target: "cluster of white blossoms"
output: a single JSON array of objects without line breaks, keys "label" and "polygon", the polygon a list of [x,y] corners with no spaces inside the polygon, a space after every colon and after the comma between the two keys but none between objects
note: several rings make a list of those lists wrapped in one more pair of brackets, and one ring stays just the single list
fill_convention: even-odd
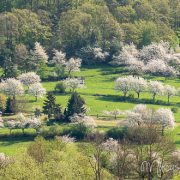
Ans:
[{"label": "cluster of white blossoms", "polygon": [[[49,61],[49,64],[54,64],[58,67],[61,68],[65,68],[65,69],[68,73],[68,74],[70,77],[72,72],[76,72],[80,71],[81,64],[82,60],[78,58],[70,58],[68,61],[66,58],[66,53],[64,53],[55,49],[54,51],[54,55],[52,59],[52,60]],[[46,63],[48,63],[48,56],[45,50],[41,44],[37,42],[35,44],[34,52],[33,52],[35,56],[36,56],[38,60],[42,60]]]},{"label": "cluster of white blossoms", "polygon": [[14,78],[10,78],[6,79],[7,80],[1,82],[0,85],[0,90],[5,94],[8,96],[12,96],[14,98],[17,96],[22,96],[24,94],[24,90],[23,85],[20,81]]},{"label": "cluster of white blossoms", "polygon": [[66,144],[74,143],[76,141],[75,138],[68,136],[70,135],[65,135],[63,136],[56,136],[56,139],[61,141],[62,142]]},{"label": "cluster of white blossoms", "polygon": [[75,89],[80,88],[84,88],[84,87],[83,83],[82,85],[79,79],[75,78],[68,78],[63,81],[63,82],[66,88],[70,89],[71,91],[75,91]]},{"label": "cluster of white blossoms", "polygon": [[152,122],[152,110],[146,107],[148,106],[142,104],[138,104],[140,105],[136,105],[131,111],[126,111],[127,119],[129,125],[132,126],[144,124]]},{"label": "cluster of white blossoms", "polygon": [[121,51],[119,55],[118,56],[114,56],[113,60],[111,63],[112,65],[116,65],[116,66],[120,65],[124,65],[128,66],[128,70],[133,74],[137,74],[138,75],[144,72],[148,72],[154,74],[160,74],[168,76],[179,74],[180,73],[175,70],[175,68],[170,65],[173,62],[178,60],[177,56],[173,53],[170,50],[170,48],[169,43],[163,41],[159,43],[153,43],[149,45],[144,47],[140,50],[136,50],[138,49],[132,44],[123,46]]},{"label": "cluster of white blossoms", "polygon": [[44,46],[40,46],[42,45],[38,42],[36,42],[35,45],[34,49],[34,53],[38,60],[43,60],[46,64],[48,61],[48,56],[44,48],[42,47]]},{"label": "cluster of white blossoms", "polygon": [[62,52],[63,51],[54,50],[54,55],[52,59],[52,60],[49,61],[49,64],[55,64],[56,66],[56,67],[60,68],[64,68],[65,70],[66,71],[67,71],[69,76],[71,76],[72,71],[73,72],[77,72],[80,71],[81,64],[82,60],[78,58],[70,58],[68,61],[66,58],[66,53]]},{"label": "cluster of white blossoms", "polygon": [[117,151],[119,145],[117,140],[112,139],[114,138],[110,138],[106,140],[107,141],[101,144],[103,145],[101,145],[103,149],[110,152]]},{"label": "cluster of white blossoms", "polygon": [[38,132],[42,124],[40,120],[41,119],[35,118],[29,118],[25,117],[22,113],[19,113],[16,117],[16,119],[14,120],[4,120],[3,123],[4,127],[5,127],[11,130],[14,129],[24,129],[31,128],[36,130],[36,132]]},{"label": "cluster of white blossoms", "polygon": [[121,65],[125,65],[130,64],[130,62],[137,60],[138,55],[138,51],[133,43],[129,44],[131,45],[127,45],[123,46],[121,51],[119,55],[117,56],[113,56],[113,60],[110,64],[117,66]]},{"label": "cluster of white blossoms", "polygon": [[95,121],[92,117],[84,115],[85,114],[74,114],[74,115],[70,117],[71,123],[78,124],[82,124],[86,126],[86,127],[93,128],[97,127],[97,125]]},{"label": "cluster of white blossoms", "polygon": [[9,157],[4,154],[5,153],[0,153],[0,168],[2,168],[6,166],[11,162]]},{"label": "cluster of white blossoms", "polygon": [[41,97],[46,94],[46,90],[43,87],[40,82],[41,80],[39,76],[36,73],[32,72],[27,72],[29,73],[24,73],[20,75],[17,79],[13,78],[10,78],[5,80],[0,83],[0,91],[2,92],[8,96],[15,98],[17,97],[15,96],[20,96],[24,95],[24,85],[28,87],[28,93],[33,96],[37,98],[37,97]]},{"label": "cluster of white blossoms", "polygon": [[66,62],[66,66],[65,69],[68,73],[70,76],[72,72],[79,72],[80,70],[82,60],[78,58],[77,59],[73,58],[70,58],[69,61]]},{"label": "cluster of white blossoms", "polygon": [[61,52],[63,51],[54,50],[54,54],[53,59],[49,61],[49,64],[64,65],[65,65],[67,60],[66,59],[66,53]]},{"label": "cluster of white blossoms", "polygon": [[114,116],[116,120],[117,116],[118,116],[124,113],[120,110],[116,109],[111,111],[104,110],[103,113],[109,116]]},{"label": "cluster of white blossoms", "polygon": [[160,59],[155,59],[151,61],[145,66],[144,67],[144,71],[146,72],[150,72],[152,74],[162,74],[166,76],[173,76],[177,74],[175,73],[177,73],[175,69],[167,64],[168,63]]},{"label": "cluster of white blossoms", "polygon": [[102,52],[104,51],[100,48],[99,47],[92,49],[94,50],[94,54],[95,58],[99,59],[100,60],[105,60],[108,55],[109,57],[109,53],[107,52]]},{"label": "cluster of white blossoms", "polygon": [[31,95],[35,97],[37,101],[38,96],[39,97],[42,98],[46,93],[46,89],[43,87],[41,83],[36,83],[34,84],[33,84],[30,86],[28,91],[29,95]]},{"label": "cluster of white blossoms", "polygon": [[34,72],[27,72],[29,73],[24,73],[19,76],[18,76],[17,80],[18,78],[24,85],[29,87],[31,85],[37,83],[39,83],[41,80],[39,76],[40,75],[38,75]]},{"label": "cluster of white blossoms", "polygon": [[150,110],[146,105],[138,104],[140,105],[136,105],[131,111],[127,111],[126,114],[127,115],[126,120],[127,120],[129,125],[132,126],[140,126],[140,125],[153,123],[154,124],[160,125],[163,129],[167,127],[172,128],[174,127],[174,123],[175,121],[174,116],[171,110],[166,108],[161,108],[155,111],[154,112],[151,108]]},{"label": "cluster of white blossoms", "polygon": [[138,96],[139,99],[140,93],[144,92],[148,92],[152,94],[154,101],[156,96],[157,95],[166,95],[168,98],[168,103],[170,97],[175,95],[177,91],[176,90],[173,86],[168,85],[164,85],[164,84],[158,81],[149,81],[149,82],[144,79],[140,77],[126,76],[128,77],[122,77],[118,78],[115,82],[115,90],[123,92],[124,96],[126,96],[129,91],[135,91]]}]

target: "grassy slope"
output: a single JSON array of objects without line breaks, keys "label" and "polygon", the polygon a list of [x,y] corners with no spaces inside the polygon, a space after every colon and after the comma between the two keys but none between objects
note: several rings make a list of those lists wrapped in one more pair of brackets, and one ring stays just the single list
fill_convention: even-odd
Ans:
[{"label": "grassy slope", "polygon": [[[119,97],[123,93],[114,91],[114,82],[117,77],[126,75],[122,73],[122,68],[114,68],[104,67],[102,68],[98,68],[88,69],[82,68],[81,72],[75,73],[75,76],[80,76],[85,77],[85,84],[86,88],[77,90],[84,98],[86,102],[89,109],[89,115],[103,115],[102,112],[104,110],[108,110],[119,109],[124,110],[132,108],[137,103],[127,102],[120,101]],[[0,152],[5,151],[10,154],[18,151],[17,148],[21,147],[23,148],[27,144],[29,139],[27,138],[20,140],[17,143],[10,140],[11,144],[7,138],[4,145],[4,140],[0,142]],[[175,118],[177,123],[175,128],[172,134],[178,147],[180,148],[180,133],[179,135],[180,129],[180,108],[178,112],[179,113],[175,113]],[[154,78],[156,77],[150,77],[148,76],[144,78],[155,80],[158,80],[176,87],[180,87],[180,79],[166,79],[162,77]],[[56,97],[58,103],[62,104],[63,108],[66,107],[67,101],[70,95],[71,94],[65,95],[57,95]],[[31,110],[38,106],[41,107],[43,103],[43,99],[39,99],[38,102],[34,102],[32,97],[26,97],[31,100]],[[45,88],[49,91],[53,90],[57,82],[44,82],[43,84]],[[151,95],[148,93],[142,93],[140,100],[141,99],[151,99]],[[99,122],[100,126],[105,128],[111,126],[110,122],[102,124],[104,122]],[[175,103],[180,102],[180,97],[173,97],[170,102]],[[157,100],[167,101],[167,98],[163,96],[157,96]],[[159,105],[155,105],[149,104],[151,105],[147,105],[156,109],[160,107]],[[173,106],[168,106],[166,107],[170,108]],[[136,94],[133,95],[136,97]],[[112,125],[114,125],[113,121]]]}]

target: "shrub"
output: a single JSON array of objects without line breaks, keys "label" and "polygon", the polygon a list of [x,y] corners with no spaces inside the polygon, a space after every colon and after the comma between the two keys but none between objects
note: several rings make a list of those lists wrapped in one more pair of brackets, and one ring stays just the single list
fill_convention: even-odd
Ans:
[{"label": "shrub", "polygon": [[55,87],[55,91],[58,93],[65,93],[65,90],[66,88],[63,82],[58,82],[60,83],[57,83]]},{"label": "shrub", "polygon": [[62,128],[58,125],[56,124],[51,126],[48,128],[44,128],[46,127],[42,128],[41,133],[42,136],[48,138],[52,138],[56,136],[58,136],[62,134]]},{"label": "shrub", "polygon": [[173,107],[172,109],[171,107],[171,111],[174,113],[177,113],[178,112],[178,108],[177,107]]},{"label": "shrub", "polygon": [[90,128],[87,127],[83,124],[77,124],[75,125],[74,125],[70,128],[69,129],[65,129],[62,134],[63,135],[71,135],[69,136],[76,138],[74,139],[80,140],[84,139],[91,131]]},{"label": "shrub", "polygon": [[106,132],[106,136],[109,138],[118,139],[123,139],[127,131],[127,128],[125,127],[123,128],[119,127],[115,127],[110,129]]},{"label": "shrub", "polygon": [[129,94],[128,97],[130,99],[134,99],[134,94]]}]

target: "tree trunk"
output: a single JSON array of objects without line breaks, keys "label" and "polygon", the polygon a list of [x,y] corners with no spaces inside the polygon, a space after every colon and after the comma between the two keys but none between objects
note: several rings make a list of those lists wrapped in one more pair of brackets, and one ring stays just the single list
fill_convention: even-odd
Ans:
[{"label": "tree trunk", "polygon": [[170,102],[170,96],[168,94],[168,105]]},{"label": "tree trunk", "polygon": [[138,96],[138,100],[140,96],[140,95],[139,91],[137,94]]},{"label": "tree trunk", "polygon": [[164,135],[164,127],[162,125],[162,130],[161,133],[163,137]]}]

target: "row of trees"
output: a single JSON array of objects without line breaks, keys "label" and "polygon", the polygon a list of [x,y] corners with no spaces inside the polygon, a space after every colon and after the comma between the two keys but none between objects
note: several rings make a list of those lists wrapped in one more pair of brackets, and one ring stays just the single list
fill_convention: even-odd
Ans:
[{"label": "row of trees", "polygon": [[[91,180],[92,178],[97,180],[104,179],[141,179],[145,178],[150,179],[172,179],[174,175],[178,175],[179,159],[179,151],[175,149],[173,142],[168,137],[160,136],[155,126],[145,126],[143,127],[138,127],[130,128],[126,134],[126,138],[119,141],[111,138],[107,139],[102,133],[95,133],[90,135],[94,137],[92,141],[92,148],[82,144],[77,149],[77,143],[74,143],[75,139],[68,136],[60,136],[50,141],[45,140],[41,137],[36,138],[34,142],[29,145],[25,154],[11,158],[2,153],[0,155],[0,177],[4,179],[15,179],[13,178],[21,179],[25,178],[42,179],[50,178],[59,179],[59,178],[68,179],[77,178]],[[19,169],[23,170],[19,173]],[[56,167],[58,168],[51,168]]]},{"label": "row of trees", "polygon": [[9,78],[5,80],[0,83],[0,90],[9,97],[14,99],[15,101],[17,96],[23,96],[25,92],[25,87],[28,88],[27,91],[28,94],[33,96],[36,98],[36,102],[38,97],[42,97],[46,94],[46,90],[45,89],[40,82],[40,77],[33,72],[28,72],[30,73],[25,73],[20,75],[17,79],[13,78]]},{"label": "row of trees", "polygon": [[172,76],[179,75],[180,68],[179,65],[179,57],[171,51],[169,43],[163,41],[159,43],[153,43],[147,46],[144,46],[142,49],[138,50],[134,44],[127,45],[123,46],[121,52],[120,50],[119,55],[113,57],[113,61],[109,63],[116,66],[124,65],[127,66],[127,69],[133,76],[138,75],[136,76],[143,75],[144,72],[149,73],[155,75]]},{"label": "row of trees", "polygon": [[141,104],[137,105],[133,108],[133,109],[126,112],[125,114],[127,115],[126,120],[128,121],[128,125],[133,127],[137,126],[152,125],[154,124],[155,125],[160,127],[162,135],[164,135],[164,132],[165,128],[174,128],[175,122],[174,116],[172,111],[170,109],[164,108],[160,108],[155,111],[155,110],[149,108],[145,105]]},{"label": "row of trees", "polygon": [[4,76],[5,78],[10,77],[17,77],[19,74],[33,71],[37,73],[41,78],[45,78],[49,74],[47,73],[48,69],[48,65],[53,64],[55,64],[55,72],[54,77],[55,75],[58,79],[64,77],[66,71],[68,76],[71,76],[73,71],[74,72],[79,71],[81,66],[81,59],[71,58],[67,61],[66,54],[60,51],[54,50],[54,54],[51,61],[45,49],[40,43],[36,42],[35,41],[34,48],[29,50],[28,50],[25,45],[21,44],[17,45],[13,48],[12,52],[3,49],[0,58],[2,59],[1,64],[2,69],[3,68],[4,72]]},{"label": "row of trees", "polygon": [[56,103],[56,100],[54,95],[50,92],[49,92],[45,101],[44,102],[43,109],[43,113],[47,115],[49,119],[53,118],[58,121],[63,121],[68,122],[72,121],[69,119],[76,114],[85,114],[86,112],[85,102],[83,98],[76,92],[74,92],[72,93],[67,105],[67,109],[66,107],[63,114],[61,105]]},{"label": "row of trees", "polygon": [[154,109],[149,108],[144,104],[139,104],[135,106],[134,107],[133,109],[124,111],[117,109],[110,111],[105,110],[103,113],[109,116],[113,116],[116,120],[118,116],[122,115],[126,117],[126,124],[130,127],[138,127],[136,126],[142,127],[140,126],[154,125],[159,126],[159,130],[160,128],[163,136],[165,128],[174,128],[175,122],[174,114],[173,113],[170,109],[164,108],[160,108],[156,110]]},{"label": "row of trees", "polygon": [[30,128],[35,129],[37,134],[38,132],[39,134],[40,130],[41,126],[42,128],[42,123],[40,119],[37,117],[32,117],[30,118],[26,117],[21,113],[19,113],[14,120],[11,119],[10,121],[9,119],[3,120],[0,116],[0,128],[4,128],[4,127],[9,129],[10,131],[10,135],[13,129],[22,129],[23,134],[24,134],[24,130]]},{"label": "row of trees", "polygon": [[169,85],[165,85],[162,83],[158,81],[148,81],[140,77],[126,76],[128,77],[119,77],[116,81],[115,88],[118,92],[119,91],[123,92],[125,98],[127,94],[127,93],[131,91],[134,91],[137,95],[139,99],[141,93],[144,92],[148,92],[152,94],[153,100],[154,102],[157,95],[167,95],[168,99],[168,104],[170,101],[170,97],[171,97],[177,94],[175,93],[180,93],[174,87]]}]

